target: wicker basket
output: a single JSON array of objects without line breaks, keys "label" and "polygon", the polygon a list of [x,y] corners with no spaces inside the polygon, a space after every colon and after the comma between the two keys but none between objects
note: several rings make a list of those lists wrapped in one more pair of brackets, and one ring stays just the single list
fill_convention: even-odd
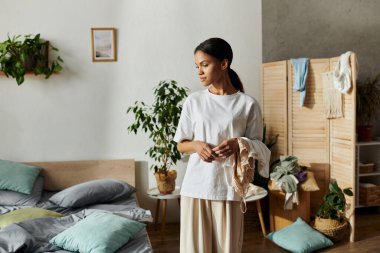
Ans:
[{"label": "wicker basket", "polygon": [[337,242],[345,238],[349,234],[350,230],[350,225],[348,221],[346,219],[344,222],[340,222],[336,220],[330,219],[325,219],[317,217],[316,218],[313,225],[314,228],[322,233],[328,237],[334,242]]},{"label": "wicker basket", "polygon": [[374,163],[370,163],[364,164],[360,163],[359,166],[359,172],[362,173],[370,173],[374,171],[375,164]]},{"label": "wicker basket", "polygon": [[359,189],[359,203],[360,205],[369,206],[380,205],[380,186],[366,187],[360,186]]}]

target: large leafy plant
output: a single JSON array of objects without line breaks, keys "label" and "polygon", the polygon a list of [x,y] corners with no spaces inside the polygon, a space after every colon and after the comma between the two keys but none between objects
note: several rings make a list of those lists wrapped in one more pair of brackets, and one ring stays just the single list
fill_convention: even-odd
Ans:
[{"label": "large leafy plant", "polygon": [[188,88],[179,87],[176,81],[171,80],[160,81],[157,87],[154,88],[154,103],[150,106],[141,101],[137,101],[127,109],[127,113],[132,112],[134,115],[134,122],[128,127],[128,131],[136,134],[138,130],[150,133],[149,134],[149,138],[153,141],[154,145],[147,150],[146,154],[148,154],[156,163],[151,166],[155,173],[167,173],[170,167],[175,164],[181,157],[181,155],[177,149],[176,144],[173,140],[180,117],[182,109],[182,102],[187,96]]},{"label": "large leafy plant", "polygon": [[48,56],[49,49],[50,50],[58,51],[58,49],[50,45],[50,43],[40,38],[40,34],[34,35],[36,36],[28,35],[24,36],[18,35],[11,38],[8,35],[8,39],[0,43],[0,70],[8,77],[10,76],[16,79],[17,84],[20,85],[24,82],[24,77],[27,71],[30,71],[37,75],[43,74],[47,80],[54,72],[58,72],[62,70],[61,64],[63,61],[60,56],[53,60],[49,61]]},{"label": "large leafy plant", "polygon": [[345,195],[349,196],[353,196],[353,193],[350,187],[342,190],[338,185],[336,181],[334,182],[330,182],[329,187],[329,192],[323,198],[323,202],[319,208],[317,212],[317,216],[321,218],[337,220],[341,222],[345,219],[345,214],[348,206],[346,200]]},{"label": "large leafy plant", "polygon": [[363,83],[358,83],[356,95],[357,109],[356,107],[357,113],[357,120],[359,124],[364,126],[367,125],[371,125],[375,119],[379,116],[380,102],[380,73],[376,77],[372,78],[367,78]]}]

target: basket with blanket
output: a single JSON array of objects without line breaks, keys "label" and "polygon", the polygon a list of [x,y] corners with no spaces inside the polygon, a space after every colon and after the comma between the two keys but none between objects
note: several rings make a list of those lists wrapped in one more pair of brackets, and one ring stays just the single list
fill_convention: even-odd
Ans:
[{"label": "basket with blanket", "polygon": [[309,222],[310,220],[310,191],[318,191],[319,189],[312,171],[309,171],[306,167],[298,165],[298,158],[294,156],[280,156],[280,159],[271,166],[270,180],[268,185],[269,193],[269,204],[270,212],[269,216],[270,222],[270,230],[275,231],[293,223],[300,216],[304,221]]},{"label": "basket with blanket", "polygon": [[283,206],[285,210],[292,210],[294,204],[299,204],[298,191],[301,190],[308,192],[313,191],[319,191],[319,188],[314,177],[313,172],[307,170],[307,166],[300,166],[298,163],[298,158],[294,156],[281,156],[279,160],[272,166],[272,171],[270,174],[270,179],[271,179],[269,187],[273,190],[279,190],[286,194],[284,206]]}]

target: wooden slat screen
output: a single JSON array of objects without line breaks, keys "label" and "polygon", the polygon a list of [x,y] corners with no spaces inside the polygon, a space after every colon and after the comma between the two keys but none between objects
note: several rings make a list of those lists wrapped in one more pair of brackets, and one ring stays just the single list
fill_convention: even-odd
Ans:
[{"label": "wooden slat screen", "polygon": [[277,143],[272,150],[272,158],[276,158],[280,155],[286,155],[287,153],[287,65],[286,61],[278,61],[280,62],[267,63],[261,65],[261,105],[264,121],[267,127],[267,131],[266,138],[272,137],[279,134]]},{"label": "wooden slat screen", "polygon": [[306,96],[304,106],[300,107],[300,93],[293,90],[294,78],[294,74],[293,67],[290,61],[288,62],[289,68],[288,97],[289,97],[288,106],[289,115],[288,119],[289,133],[289,140],[288,147],[289,153],[299,158],[299,165],[308,166],[311,171],[313,171],[317,182],[321,190],[311,193],[311,213],[314,215],[322,200],[323,196],[328,188],[329,174],[329,122],[324,115],[323,110],[323,86],[321,80],[321,73],[329,71],[329,59],[311,59],[309,65],[306,86]]},{"label": "wooden slat screen", "polygon": [[[330,122],[330,155],[331,159],[330,163],[331,169],[331,178],[337,180],[338,184],[341,188],[352,187],[354,194],[356,189],[355,176],[355,157],[356,133],[355,134],[356,127],[356,54],[351,54],[350,61],[352,76],[352,88],[348,93],[343,95],[343,108],[344,118],[336,119],[332,119]],[[330,58],[330,70],[333,71],[340,57]],[[354,198],[348,197],[348,201],[351,206],[350,212],[354,212],[355,206]],[[350,221],[353,228],[354,226],[354,215],[352,215]],[[354,228],[351,235],[351,241],[354,241]]]}]

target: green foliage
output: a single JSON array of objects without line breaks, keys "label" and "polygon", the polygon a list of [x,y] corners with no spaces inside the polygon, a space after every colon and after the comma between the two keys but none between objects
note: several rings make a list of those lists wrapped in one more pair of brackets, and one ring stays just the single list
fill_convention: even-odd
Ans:
[{"label": "green foliage", "polygon": [[362,83],[358,83],[356,95],[357,109],[356,107],[357,115],[357,120],[360,125],[370,125],[377,117],[379,112],[380,106],[380,73],[374,78],[368,78]]},{"label": "green foliage", "polygon": [[343,221],[345,218],[345,214],[347,206],[345,195],[349,196],[353,196],[353,192],[352,192],[351,188],[346,188],[342,190],[338,185],[337,182],[331,182],[329,185],[329,192],[323,198],[323,202],[319,208],[317,212],[317,216],[321,218],[338,220],[339,221]]},{"label": "green foliage", "polygon": [[161,81],[154,89],[155,101],[150,107],[143,102],[137,101],[127,109],[127,113],[132,112],[134,115],[134,123],[128,127],[128,131],[137,134],[138,130],[150,133],[149,137],[155,144],[145,152],[157,163],[151,166],[155,173],[157,172],[161,172],[166,174],[170,167],[170,166],[175,165],[177,161],[181,159],[181,155],[177,148],[177,144],[173,140],[179,121],[182,108],[182,102],[187,96],[188,88],[184,88],[177,86],[177,82],[172,80]]},{"label": "green foliage", "polygon": [[61,63],[63,63],[63,59],[59,56],[55,59],[49,62],[47,55],[49,50],[59,51],[58,49],[50,45],[48,42],[41,39],[39,34],[33,36],[29,35],[21,36],[22,35],[13,36],[11,39],[8,35],[8,39],[0,43],[0,70],[8,77],[10,76],[16,79],[17,84],[20,85],[24,82],[24,76],[27,71],[33,71],[35,75],[41,74],[45,75],[45,79],[49,78],[52,73],[61,71],[62,69]]}]

